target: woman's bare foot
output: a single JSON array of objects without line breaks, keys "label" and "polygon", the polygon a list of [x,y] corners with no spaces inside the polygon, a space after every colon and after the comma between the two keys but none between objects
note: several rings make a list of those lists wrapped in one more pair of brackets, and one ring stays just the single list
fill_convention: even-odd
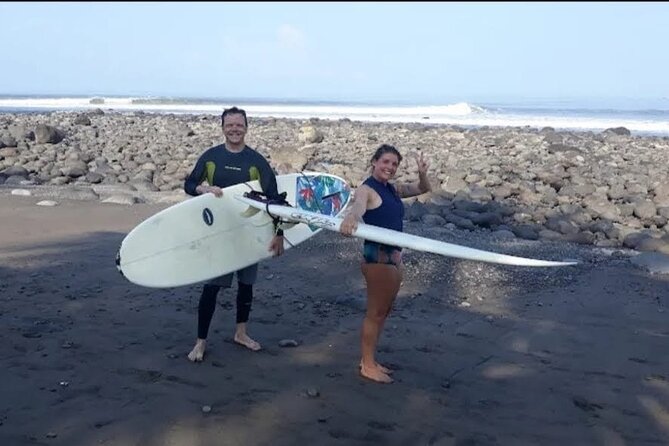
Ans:
[{"label": "woman's bare foot", "polygon": [[201,362],[203,359],[206,347],[206,340],[201,339],[197,339],[196,343],[193,349],[188,355],[188,359],[192,362]]},{"label": "woman's bare foot", "polygon": [[239,344],[253,351],[258,351],[261,349],[261,345],[257,342],[249,337],[246,333],[235,333],[234,337],[234,341]]},{"label": "woman's bare foot", "polygon": [[[386,367],[376,362],[375,364],[377,368],[379,368],[381,371],[382,372],[389,375],[393,373],[393,370]],[[362,367],[362,360],[359,365],[359,367]]]},{"label": "woman's bare foot", "polygon": [[388,384],[393,382],[393,380],[388,374],[383,372],[378,366],[368,367],[361,363],[360,372],[361,376],[376,382]]}]

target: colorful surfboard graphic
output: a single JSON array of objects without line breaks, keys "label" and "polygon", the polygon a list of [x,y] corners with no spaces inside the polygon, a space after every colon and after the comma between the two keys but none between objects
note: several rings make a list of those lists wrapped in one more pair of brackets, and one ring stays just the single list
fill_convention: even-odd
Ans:
[{"label": "colorful surfboard graphic", "polygon": [[[343,209],[349,198],[351,192],[349,186],[345,183],[335,178],[327,176],[304,176],[297,179],[296,186],[296,205],[298,208],[329,216],[337,216]],[[315,231],[319,228],[309,224],[311,231]]]}]

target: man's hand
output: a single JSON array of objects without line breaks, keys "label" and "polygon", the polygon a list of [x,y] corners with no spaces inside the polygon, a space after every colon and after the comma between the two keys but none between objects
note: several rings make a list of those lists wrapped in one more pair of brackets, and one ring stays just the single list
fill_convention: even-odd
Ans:
[{"label": "man's hand", "polygon": [[216,186],[200,185],[198,186],[197,186],[196,190],[200,195],[208,193],[213,193],[216,197],[220,197],[224,195],[222,189]]},{"label": "man's hand", "polygon": [[272,251],[274,256],[279,256],[283,254],[284,252],[284,237],[281,235],[275,235],[272,239],[268,251]]}]

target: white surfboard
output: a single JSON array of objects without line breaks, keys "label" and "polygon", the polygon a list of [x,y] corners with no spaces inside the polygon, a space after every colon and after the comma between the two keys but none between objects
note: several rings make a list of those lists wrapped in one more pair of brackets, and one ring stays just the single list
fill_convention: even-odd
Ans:
[{"label": "white surfboard", "polygon": [[[574,265],[578,263],[574,261],[551,261],[519,257],[480,250],[405,233],[362,223],[359,223],[357,228],[352,235],[356,237],[385,244],[457,258],[476,261],[501,264],[534,267],[550,267]],[[319,214],[300,209],[277,205],[266,205],[258,201],[239,194],[236,197],[240,202],[257,209],[262,210],[281,217],[286,221],[299,222],[338,232],[344,218]]]},{"label": "white surfboard", "polygon": [[[272,218],[265,212],[247,212],[248,206],[235,199],[236,195],[253,190],[260,191],[260,186],[257,180],[223,189],[223,197],[217,197],[210,193],[191,198],[165,209],[142,222],[127,235],[122,242],[117,257],[117,267],[127,280],[139,285],[156,288],[183,286],[211,279],[240,269],[272,256],[268,248],[274,233]],[[286,192],[286,201],[295,208],[331,216],[339,215],[346,207],[351,196],[350,186],[343,179],[334,175],[314,172],[304,172],[277,176],[278,192]],[[303,242],[320,231],[321,227],[305,224],[285,225],[285,249]]]}]

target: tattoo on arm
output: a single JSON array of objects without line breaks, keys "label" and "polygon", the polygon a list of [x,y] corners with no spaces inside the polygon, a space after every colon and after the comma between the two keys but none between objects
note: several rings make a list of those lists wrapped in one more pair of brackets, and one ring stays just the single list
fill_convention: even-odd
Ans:
[{"label": "tattoo on arm", "polygon": [[410,197],[414,195],[417,195],[419,191],[418,191],[416,186],[412,184],[404,183],[402,183],[398,185],[397,184],[396,188],[398,195],[402,198]]},{"label": "tattoo on arm", "polygon": [[347,210],[346,214],[354,214],[359,220],[366,211],[369,198],[369,196],[364,189],[358,188],[352,198],[351,203]]}]

